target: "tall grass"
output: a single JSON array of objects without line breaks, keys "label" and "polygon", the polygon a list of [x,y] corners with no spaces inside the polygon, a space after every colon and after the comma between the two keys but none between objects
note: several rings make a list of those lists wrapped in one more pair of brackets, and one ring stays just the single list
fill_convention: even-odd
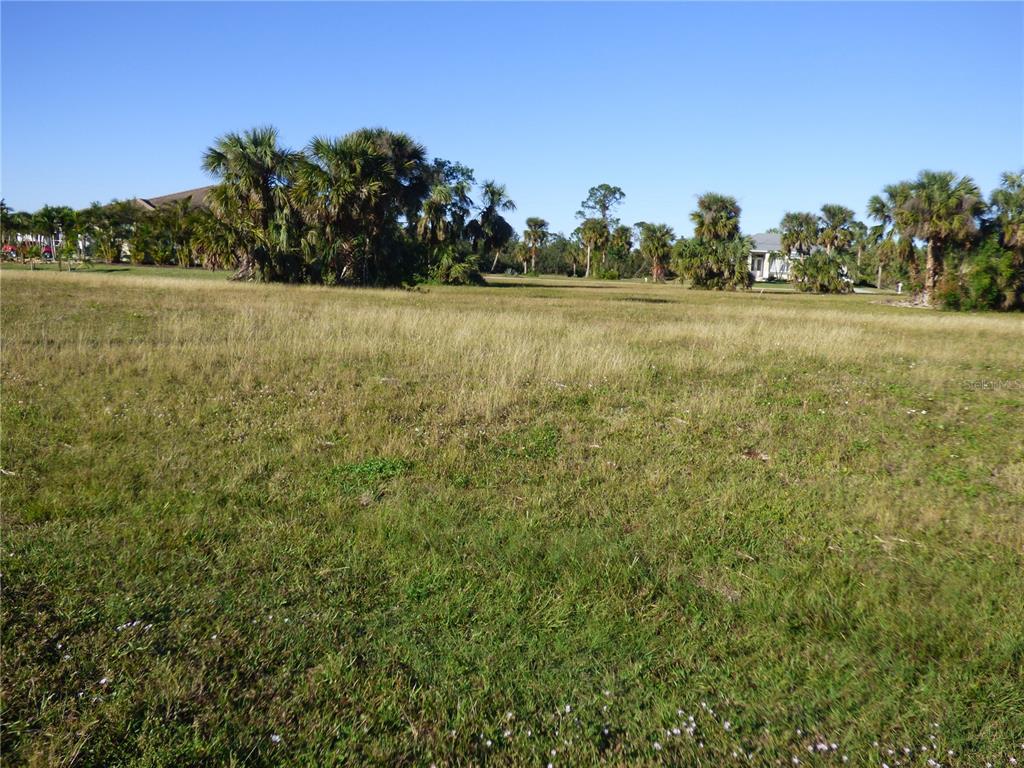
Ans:
[{"label": "tall grass", "polygon": [[1019,318],[900,310],[864,296],[720,295],[654,285],[527,281],[483,288],[359,291],[5,270],[2,274],[3,714],[2,754],[8,764],[591,764],[823,764],[978,765],[1024,760],[1024,634],[1024,326]]}]

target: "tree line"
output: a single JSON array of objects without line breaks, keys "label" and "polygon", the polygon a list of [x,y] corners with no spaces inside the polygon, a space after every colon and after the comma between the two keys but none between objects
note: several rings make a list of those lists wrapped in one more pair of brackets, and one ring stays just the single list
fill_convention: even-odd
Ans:
[{"label": "tree line", "polygon": [[[427,156],[426,148],[407,135],[380,128],[361,129],[338,138],[315,137],[299,152],[282,146],[275,128],[265,127],[221,136],[203,153],[202,166],[216,181],[203,207],[182,199],[148,212],[130,200],[76,210],[49,205],[30,215],[0,206],[5,244],[11,233],[34,233],[63,244],[53,256],[59,259],[83,258],[230,269],[236,279],[335,285],[394,285],[427,281],[458,284],[480,282],[482,270],[564,274],[597,279],[645,278],[656,281],[678,279],[698,289],[745,290],[754,283],[750,268],[751,240],[740,228],[741,209],[734,197],[713,192],[701,195],[690,215],[693,237],[678,237],[667,223],[622,223],[616,214],[626,192],[610,183],[592,186],[577,212],[578,224],[570,234],[552,233],[548,221],[530,215],[521,234],[503,216],[516,208],[505,186],[489,179],[478,184],[472,169],[460,163]],[[867,202],[868,223],[858,221],[851,208],[828,202],[816,212],[787,211],[773,230],[780,238],[779,256],[792,256],[787,277],[800,291],[847,293],[857,284],[892,287],[899,283],[924,303],[958,309],[1024,309],[1024,172],[1006,174],[987,200],[971,177],[924,170],[916,179],[889,185]],[[41,243],[18,244],[23,258]]]}]

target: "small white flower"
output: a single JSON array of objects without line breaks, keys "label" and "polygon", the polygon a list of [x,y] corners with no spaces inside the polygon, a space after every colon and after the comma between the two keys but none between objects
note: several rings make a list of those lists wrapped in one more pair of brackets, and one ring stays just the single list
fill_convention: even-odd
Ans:
[{"label": "small white flower", "polygon": [[571,706],[567,704],[564,708],[565,713],[567,713],[567,714],[571,712]]},{"label": "small white flower", "polygon": [[662,749],[662,745],[658,742],[654,742],[653,746],[655,751],[659,751]]},{"label": "small white flower", "polygon": [[100,686],[105,686],[109,683],[109,679],[107,677],[103,677],[99,682]]},{"label": "small white flower", "polygon": [[798,757],[794,756],[790,759],[793,765],[798,765],[800,764],[800,760]]},{"label": "small white flower", "polygon": [[731,725],[730,721],[727,720],[723,722],[723,728],[727,731],[731,729]]},{"label": "small white flower", "polygon": [[272,742],[273,743],[277,744],[281,742],[282,738],[279,734],[271,734],[270,738]]},{"label": "small white flower", "polygon": [[842,758],[841,757],[843,763],[847,763],[849,759],[847,755],[843,755]]},{"label": "small white flower", "polygon": [[672,734],[677,736],[680,735],[681,731],[678,727],[675,727],[671,729]]},{"label": "small white flower", "polygon": [[489,747],[491,747],[492,746],[492,742],[489,738],[486,742],[486,746]]}]

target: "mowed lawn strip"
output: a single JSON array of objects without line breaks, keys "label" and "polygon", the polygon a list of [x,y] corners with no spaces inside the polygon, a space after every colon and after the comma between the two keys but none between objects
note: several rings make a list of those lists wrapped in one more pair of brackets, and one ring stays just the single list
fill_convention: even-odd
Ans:
[{"label": "mowed lawn strip", "polygon": [[521,279],[485,287],[379,291],[232,284],[219,281],[3,270],[2,290],[3,752],[5,764],[125,765],[240,764],[727,764],[888,765],[1008,765],[1024,753],[1024,318],[953,314],[885,306],[882,297],[699,292],[677,286]]}]

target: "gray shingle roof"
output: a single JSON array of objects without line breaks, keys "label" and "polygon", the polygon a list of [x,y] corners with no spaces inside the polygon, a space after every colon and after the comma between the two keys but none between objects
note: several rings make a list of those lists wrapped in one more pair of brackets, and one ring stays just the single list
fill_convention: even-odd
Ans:
[{"label": "gray shingle roof", "polygon": [[211,185],[198,188],[151,198],[137,198],[136,202],[140,205],[150,210],[154,210],[162,205],[179,201],[184,199],[191,198],[191,205],[194,207],[206,207],[206,198],[209,192],[213,187]]},{"label": "gray shingle roof", "polygon": [[754,243],[753,251],[782,251],[781,240],[781,235],[776,233],[759,233],[752,236]]}]

